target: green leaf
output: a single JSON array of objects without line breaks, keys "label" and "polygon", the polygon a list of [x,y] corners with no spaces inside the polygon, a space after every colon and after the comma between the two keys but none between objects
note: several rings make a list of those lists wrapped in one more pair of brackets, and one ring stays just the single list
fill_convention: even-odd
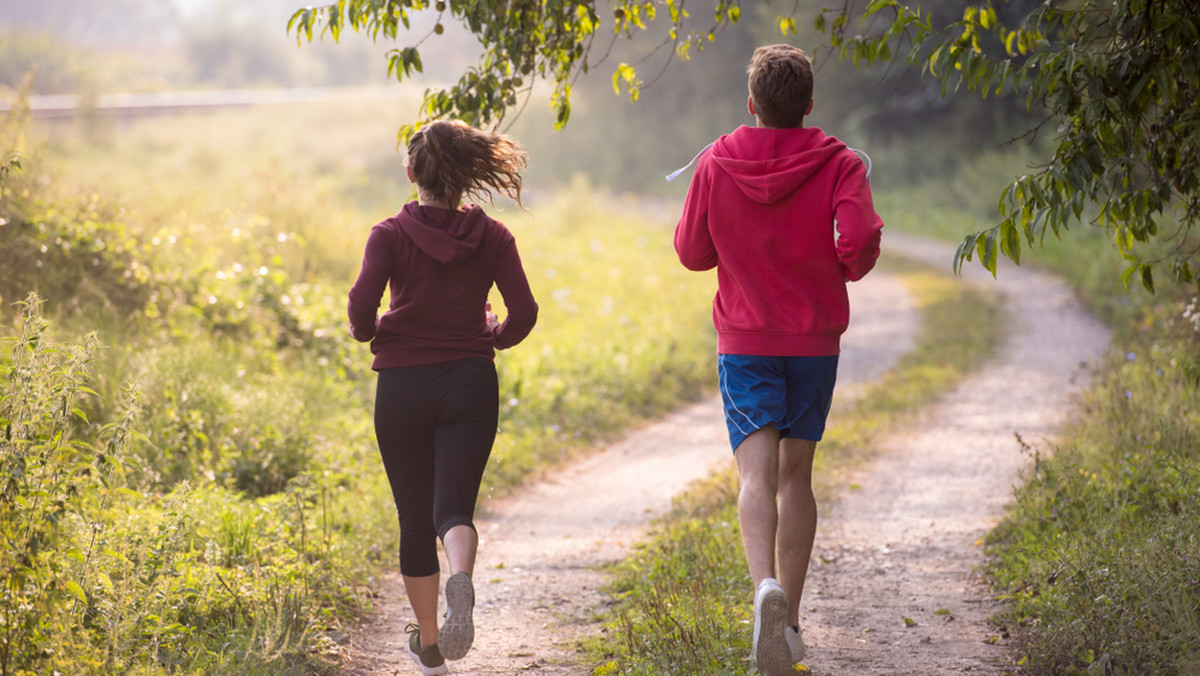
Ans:
[{"label": "green leaf", "polygon": [[964,237],[957,248],[954,256],[953,265],[954,274],[958,275],[961,274],[961,269],[963,262],[972,260],[973,253],[976,245],[976,241],[980,233],[973,233]]},{"label": "green leaf", "polygon": [[1021,244],[1017,229],[1011,222],[1006,222],[1001,229],[1001,249],[1003,253],[1015,263],[1020,264]]},{"label": "green leaf", "polygon": [[1155,294],[1155,290],[1152,267],[1148,264],[1142,264],[1139,271],[1142,283],[1145,289],[1151,294]]},{"label": "green leaf", "polygon": [[995,277],[997,273],[997,264],[996,229],[987,231],[977,242],[976,245],[980,263]]},{"label": "green leaf", "polygon": [[65,584],[67,591],[71,593],[80,603],[86,605],[87,603],[87,597],[82,587],[76,582],[72,580],[68,580]]},{"label": "green leaf", "polygon": [[872,15],[884,9],[892,7],[898,7],[899,3],[895,0],[873,0],[868,6],[864,13],[864,17]]}]

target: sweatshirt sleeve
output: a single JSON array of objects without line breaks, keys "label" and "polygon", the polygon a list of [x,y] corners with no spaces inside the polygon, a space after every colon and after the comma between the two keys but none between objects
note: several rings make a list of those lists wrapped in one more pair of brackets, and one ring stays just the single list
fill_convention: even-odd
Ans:
[{"label": "sweatshirt sleeve", "polygon": [[712,163],[709,153],[700,158],[688,189],[680,220],[677,225],[674,236],[674,245],[680,262],[687,268],[694,271],[705,271],[716,267],[718,263],[717,252],[708,227],[708,218]]},{"label": "sweatshirt sleeve", "polygon": [[884,223],[875,211],[864,163],[852,150],[843,164],[834,193],[834,216],[837,233],[836,248],[844,277],[851,281],[859,281],[873,268],[880,254],[881,230]]},{"label": "sweatshirt sleeve", "polygon": [[358,278],[349,292],[348,309],[351,337],[360,342],[369,342],[375,337],[377,325],[378,311],[382,297],[393,272],[393,257],[387,233],[381,225],[373,227],[367,241],[362,265]]},{"label": "sweatshirt sleeve", "polygon": [[503,299],[508,313],[503,323],[494,330],[492,342],[496,349],[507,349],[516,345],[529,335],[536,323],[539,308],[533,295],[520,259],[515,240],[510,236],[498,260],[495,283]]}]

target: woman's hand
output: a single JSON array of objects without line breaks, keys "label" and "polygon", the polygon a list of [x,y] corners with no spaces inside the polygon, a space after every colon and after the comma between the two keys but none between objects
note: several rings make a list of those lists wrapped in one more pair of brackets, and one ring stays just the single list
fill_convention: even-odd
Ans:
[{"label": "woman's hand", "polygon": [[494,332],[500,325],[500,323],[496,314],[492,312],[491,302],[485,302],[485,314],[487,327]]}]

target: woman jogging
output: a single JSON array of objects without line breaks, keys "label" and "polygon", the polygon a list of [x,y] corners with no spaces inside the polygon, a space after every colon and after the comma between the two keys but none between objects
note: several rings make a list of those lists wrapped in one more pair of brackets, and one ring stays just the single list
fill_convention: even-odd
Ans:
[{"label": "woman jogging", "polygon": [[[407,176],[416,186],[419,199],[371,229],[360,273],[349,294],[348,313],[352,338],[370,344],[378,380],[374,419],[378,444],[400,521],[400,570],[417,621],[409,637],[409,653],[425,676],[449,673],[444,661],[464,658],[473,643],[474,586],[471,579],[478,543],[473,516],[482,476],[496,436],[498,417],[498,385],[493,350],[512,347],[526,337],[536,323],[538,307],[530,289],[512,233],[476,205],[460,207],[464,196],[488,199],[498,192],[519,201],[526,155],[519,144],[503,135],[481,131],[457,121],[435,121],[413,134],[407,148]],[[447,613],[439,630],[437,614],[440,571],[436,545],[440,537],[451,571],[445,587]],[[509,313],[501,324],[486,300],[494,282]],[[380,317],[378,312],[385,287],[390,291],[389,309]]]}]

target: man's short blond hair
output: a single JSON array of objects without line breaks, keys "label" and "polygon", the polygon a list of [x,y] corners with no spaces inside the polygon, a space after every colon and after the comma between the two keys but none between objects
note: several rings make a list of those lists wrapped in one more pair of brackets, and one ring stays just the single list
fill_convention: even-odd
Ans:
[{"label": "man's short blond hair", "polygon": [[749,77],[749,91],[761,125],[774,128],[788,128],[801,126],[807,109],[812,99],[813,78],[810,58],[801,49],[785,44],[776,44],[756,48],[747,70]]}]

